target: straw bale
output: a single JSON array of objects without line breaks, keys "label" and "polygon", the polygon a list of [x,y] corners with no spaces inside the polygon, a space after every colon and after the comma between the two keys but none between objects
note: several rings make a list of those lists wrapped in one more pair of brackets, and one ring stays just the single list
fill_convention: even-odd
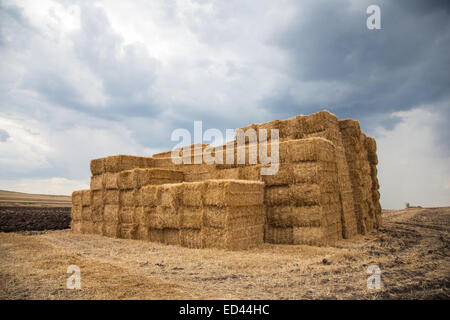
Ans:
[{"label": "straw bale", "polygon": [[240,168],[240,177],[239,179],[245,180],[262,181],[262,177],[260,173],[261,172],[261,168],[265,166],[266,165],[253,165],[251,166],[245,166]]},{"label": "straw bale", "polygon": [[199,229],[201,228],[204,222],[203,219],[203,208],[201,207],[184,207],[184,206],[179,208],[179,216],[180,222],[179,226],[182,228]]},{"label": "straw bale", "polygon": [[103,191],[101,190],[90,191],[91,200],[90,198],[90,205],[93,206],[99,206],[103,205]]},{"label": "straw bale", "polygon": [[120,206],[118,205],[111,205],[107,204],[109,205],[105,205],[104,210],[104,221],[108,223],[118,224],[120,220],[119,216]]},{"label": "straw bale", "polygon": [[133,219],[133,223],[136,223],[140,225],[145,225],[149,226],[150,224],[150,218],[151,220],[150,212],[147,210],[142,206],[139,206],[135,207]]},{"label": "straw bale", "polygon": [[135,199],[136,190],[132,189],[134,190],[120,190],[119,195],[119,204],[122,206],[136,206]]},{"label": "straw bale", "polygon": [[166,152],[157,153],[152,155],[152,158],[167,158],[171,157],[171,155],[172,151],[164,151]]},{"label": "straw bale", "polygon": [[286,119],[279,122],[279,135],[281,140],[294,140],[303,138],[303,122],[304,116],[300,115]]},{"label": "straw bale", "polygon": [[81,233],[81,229],[82,221],[78,221],[72,220],[71,223],[71,231],[75,233]]},{"label": "straw bale", "polygon": [[94,232],[94,223],[91,221],[81,221],[81,233],[84,234],[93,234]]},{"label": "straw bale", "polygon": [[163,229],[159,229],[149,228],[149,239],[151,242],[155,242],[164,243],[164,233]]},{"label": "straw bale", "polygon": [[283,164],[279,166],[278,172],[272,175],[266,175],[262,176],[262,180],[264,181],[266,186],[273,186],[288,185],[293,183],[294,181],[293,169],[291,165],[286,163]]},{"label": "straw bale", "polygon": [[90,161],[90,168],[92,175],[99,175],[104,173],[105,171],[105,158],[100,158],[98,159],[94,159]]},{"label": "straw bale", "polygon": [[97,221],[99,222],[94,222],[93,225],[93,229],[92,227],[93,234],[99,235],[103,235],[103,225],[104,225],[103,221]]},{"label": "straw bale", "polygon": [[150,239],[150,234],[149,227],[146,225],[138,225],[136,232],[136,239],[140,240],[144,240],[149,241]]},{"label": "straw bale", "polygon": [[182,184],[164,184],[159,187],[160,191],[161,202],[161,206],[165,207],[178,208],[181,202],[182,197],[183,193],[183,189],[184,185]]},{"label": "straw bale", "polygon": [[265,224],[265,230],[264,241],[268,243],[281,244],[292,244],[293,242],[293,228],[291,227],[284,228],[282,227],[276,227],[269,225]]},{"label": "straw bale", "polygon": [[158,206],[156,209],[155,214],[150,216],[149,221],[149,226],[156,229],[169,228],[180,228],[180,217],[176,208],[172,207],[168,207]]},{"label": "straw bale", "polygon": [[159,205],[160,205],[160,194],[161,194],[160,190],[161,190],[158,186],[152,185],[147,185],[149,186],[145,186],[141,189],[142,197],[142,203],[144,206],[148,206],[155,207]]},{"label": "straw bale", "polygon": [[194,206],[199,207],[203,205],[203,197],[206,189],[206,185],[207,184],[199,182],[201,183],[184,183],[182,189],[182,200],[181,202],[183,206]]},{"label": "straw bale", "polygon": [[227,207],[207,206],[203,207],[203,225],[209,227],[220,228],[224,228],[236,226],[248,225],[264,223],[265,219],[265,207],[261,205],[255,206]]},{"label": "straw bale", "polygon": [[202,239],[202,234],[200,229],[181,229],[179,232],[180,244],[181,246],[191,248],[203,248]]},{"label": "straw bale", "polygon": [[134,220],[135,208],[134,206],[120,206],[119,209],[119,219],[120,223],[124,223],[126,224],[133,223]]},{"label": "straw bale", "polygon": [[103,202],[105,205],[110,204],[118,205],[120,203],[119,190],[105,190],[103,194]]},{"label": "straw bale", "polygon": [[175,228],[167,228],[163,229],[163,243],[171,245],[179,245],[180,243],[179,230]]},{"label": "straw bale", "polygon": [[265,188],[265,192],[264,203],[269,206],[280,205],[288,205],[290,202],[290,187],[288,186],[270,186],[272,187],[267,187]]},{"label": "straw bale", "polygon": [[338,126],[338,122],[337,117],[333,114],[325,110],[309,115],[305,116],[304,129],[305,133],[310,133],[317,132],[325,130],[331,126]]},{"label": "straw bale", "polygon": [[78,221],[82,220],[82,208],[81,204],[76,204],[78,205],[73,204],[71,210],[71,220],[74,221]]},{"label": "straw bale", "polygon": [[171,157],[166,157],[168,158],[157,158],[153,159],[153,167],[156,168],[170,169],[174,169],[178,167],[173,161]]},{"label": "straw bale", "polygon": [[103,221],[103,205],[101,204],[99,205],[93,205],[89,208],[91,208],[91,220],[94,222],[99,222]]},{"label": "straw bale", "polygon": [[153,167],[154,158],[142,157],[127,155],[118,155],[116,156],[110,156],[105,159],[105,172],[119,172],[133,169],[138,168],[148,168]]},{"label": "straw bale", "polygon": [[103,235],[109,237],[115,238],[119,238],[120,236],[120,225],[119,223],[109,222],[104,222],[103,227]]},{"label": "straw bale", "polygon": [[214,179],[233,179],[237,180],[240,179],[241,173],[240,175],[241,169],[242,168],[230,168],[228,169],[219,169],[214,172]]},{"label": "straw bale", "polygon": [[83,190],[77,190],[72,193],[72,198],[71,196],[72,204],[75,205],[82,205],[82,198]]},{"label": "straw bale", "polygon": [[258,232],[249,237],[244,238],[232,239],[228,239],[227,244],[227,249],[230,250],[246,250],[260,246],[264,241],[264,233],[262,232]]},{"label": "straw bale", "polygon": [[264,230],[264,224],[260,224],[256,225],[249,225],[238,227],[228,229],[227,237],[229,241],[236,240],[247,239],[247,241],[256,235],[259,235],[263,240]]},{"label": "straw bale", "polygon": [[206,190],[204,198],[204,202],[206,205],[227,206],[245,206],[262,204],[264,199],[264,195],[263,191],[264,187],[264,182],[238,180],[206,180]]},{"label": "straw bale", "polygon": [[227,246],[227,230],[225,229],[221,229],[209,227],[203,227],[201,230],[201,235],[203,247],[208,248],[214,248],[225,249]]},{"label": "straw bale", "polygon": [[91,207],[84,206],[82,207],[81,216],[81,220],[86,221],[91,221]]},{"label": "straw bale", "polygon": [[304,139],[287,141],[289,148],[289,158],[290,162],[313,161],[335,161],[335,148],[332,142],[326,139],[318,137],[313,138],[308,138]]},{"label": "straw bale", "polygon": [[183,182],[184,178],[183,172],[178,170],[173,170],[154,168],[149,169],[134,169],[132,173],[133,177],[134,188],[140,188],[147,185],[153,185],[169,183],[174,183]]},{"label": "straw bale", "polygon": [[118,182],[119,173],[112,173],[108,172],[104,174],[104,179],[105,189],[109,190],[110,189],[119,189]]},{"label": "straw bale", "polygon": [[104,181],[104,175],[102,174],[97,175],[91,176],[90,187],[91,191],[94,190],[102,190],[104,186],[103,187]]},{"label": "straw bale", "polygon": [[85,206],[90,206],[91,202],[91,194],[90,190],[83,190],[81,191],[81,195],[82,205]]},{"label": "straw bale", "polygon": [[127,239],[136,239],[136,234],[138,225],[134,223],[121,223],[120,226],[120,238]]},{"label": "straw bale", "polygon": [[130,189],[134,189],[134,183],[133,170],[127,170],[119,172],[117,180],[117,182],[119,189],[124,190]]},{"label": "straw bale", "polygon": [[302,244],[318,246],[323,246],[327,244],[327,235],[323,227],[293,227],[293,244]]},{"label": "straw bale", "polygon": [[317,184],[310,184],[306,183],[304,184],[294,184],[289,186],[289,193],[290,203],[294,205],[300,206],[304,206],[320,204],[321,196],[321,190]]}]

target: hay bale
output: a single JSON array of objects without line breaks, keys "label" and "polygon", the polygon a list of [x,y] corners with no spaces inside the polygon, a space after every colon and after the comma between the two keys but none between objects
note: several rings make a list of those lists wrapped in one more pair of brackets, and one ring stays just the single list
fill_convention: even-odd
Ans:
[{"label": "hay bale", "polygon": [[164,207],[177,208],[180,206],[183,193],[183,188],[184,188],[183,184],[164,184],[159,187],[161,200],[160,205]]},{"label": "hay bale", "polygon": [[75,233],[81,233],[81,228],[82,222],[78,220],[79,221],[76,221],[72,220],[71,223],[71,231]]},{"label": "hay bale", "polygon": [[115,189],[119,189],[118,179],[119,175],[119,173],[112,173],[108,172],[104,174],[104,181],[105,189],[110,190],[110,189],[114,190]]},{"label": "hay bale", "polygon": [[327,245],[327,235],[324,228],[320,227],[293,227],[293,244],[301,244],[317,246],[323,246]]},{"label": "hay bale", "polygon": [[71,196],[72,204],[75,205],[80,205],[80,207],[83,203],[82,202],[82,195],[83,191],[81,190],[77,190],[72,193],[72,198]]},{"label": "hay bale", "polygon": [[120,238],[127,239],[135,239],[137,238],[136,235],[138,225],[134,223],[121,223],[120,226]]},{"label": "hay bale", "polygon": [[94,222],[102,222],[103,220],[103,205],[94,205],[90,207],[91,209],[91,220]]},{"label": "hay bale", "polygon": [[245,166],[240,168],[240,175],[239,179],[243,180],[262,181],[263,179],[260,173],[261,173],[261,168],[265,167],[267,165],[253,165],[251,166]]},{"label": "hay bale", "polygon": [[334,144],[330,141],[326,139],[319,137],[312,138],[308,138],[304,139],[287,141],[289,148],[289,162],[314,161],[322,161],[331,162],[335,161],[335,148]]},{"label": "hay bale", "polygon": [[117,181],[119,189],[122,190],[129,190],[134,189],[134,181],[133,170],[127,170],[119,172]]},{"label": "hay bale", "polygon": [[265,190],[264,203],[268,206],[289,205],[290,203],[290,190],[289,186],[269,186],[271,187],[266,187]]},{"label": "hay bale", "polygon": [[81,212],[81,220],[84,221],[92,221],[91,218],[91,207],[85,206],[83,206]]},{"label": "hay bale", "polygon": [[241,206],[258,205],[263,203],[264,193],[263,194],[264,183],[257,181],[231,180],[206,180],[206,190],[204,200],[206,205],[225,206]]},{"label": "hay bale", "polygon": [[90,192],[90,196],[91,198],[89,202],[91,206],[102,206],[103,204],[103,190],[96,190]]},{"label": "hay bale", "polygon": [[163,243],[170,245],[179,245],[180,243],[179,230],[175,228],[167,228],[163,229]]},{"label": "hay bale", "polygon": [[227,231],[226,229],[207,227],[203,227],[201,230],[201,238],[202,244],[204,248],[211,248],[226,249],[227,247]]},{"label": "hay bale", "polygon": [[177,208],[172,207],[168,207],[158,206],[155,210],[155,214],[150,216],[149,221],[149,226],[154,229],[175,228],[180,228],[180,219]]},{"label": "hay bale", "polygon": [[280,227],[277,227],[266,224],[265,227],[264,241],[268,243],[279,244],[293,244],[293,228],[291,227],[284,228]]},{"label": "hay bale", "polygon": [[149,226],[150,224],[150,220],[151,218],[149,210],[147,210],[142,206],[136,206],[135,209],[133,219],[133,223],[136,223],[140,225],[145,225]]},{"label": "hay bale", "polygon": [[93,234],[94,232],[94,223],[91,221],[81,221],[81,233],[84,234]]},{"label": "hay bale", "polygon": [[85,206],[90,206],[91,202],[91,195],[90,190],[81,190],[81,197],[82,205]]},{"label": "hay bale", "polygon": [[148,226],[146,225],[138,225],[136,233],[136,239],[141,240],[150,241],[150,230]]},{"label": "hay bale", "polygon": [[219,228],[225,228],[240,227],[244,225],[252,225],[264,223],[265,219],[265,207],[261,205],[257,206],[226,207],[208,206],[203,207],[203,225],[208,227]]},{"label": "hay bale", "polygon": [[71,210],[71,220],[74,221],[78,221],[82,220],[82,208],[81,204],[76,204],[78,205],[73,204]]},{"label": "hay bale", "polygon": [[331,126],[338,127],[338,120],[336,116],[328,111],[324,110],[307,116],[305,116],[304,129],[305,133],[313,133],[323,131],[327,129]]},{"label": "hay bale", "polygon": [[202,234],[200,229],[188,229],[184,228],[179,230],[179,241],[181,246],[191,248],[197,248],[195,249],[203,248],[202,239]]},{"label": "hay bale", "polygon": [[105,205],[104,210],[104,222],[106,222],[110,224],[118,224],[120,220],[120,214],[119,216],[120,206],[118,205]]},{"label": "hay bale", "polygon": [[90,168],[92,175],[99,175],[104,173],[105,171],[105,158],[100,158],[98,159],[94,159],[90,161]]},{"label": "hay bale", "polygon": [[135,196],[136,192],[133,188],[132,190],[120,190],[119,195],[119,204],[122,206],[126,206],[131,207],[136,205],[135,200]]},{"label": "hay bale", "polygon": [[103,201],[104,205],[110,204],[113,205],[119,205],[120,203],[120,195],[119,197],[120,191],[118,190],[105,190],[103,194]]},{"label": "hay bale", "polygon": [[90,185],[90,187],[91,191],[96,190],[102,190],[104,187],[104,175],[102,174],[98,175],[91,176]]},{"label": "hay bale", "polygon": [[286,163],[282,163],[284,164],[281,164],[277,173],[272,175],[266,175],[262,176],[262,180],[264,181],[266,186],[275,186],[288,185],[293,183],[294,181],[293,169],[292,165]]},{"label": "hay bale", "polygon": [[92,228],[93,234],[99,235],[103,235],[103,227],[104,223],[101,221],[96,221],[98,222],[93,222],[93,226]]},{"label": "hay bale", "polygon": [[306,183],[304,184],[294,184],[289,186],[289,196],[291,204],[297,206],[309,206],[316,205],[320,204],[321,194],[320,187],[316,184],[310,184]]},{"label": "hay bale", "polygon": [[120,225],[119,223],[115,223],[111,221],[112,222],[104,222],[103,227],[103,235],[109,237],[115,238],[119,238],[120,236]]},{"label": "hay bale", "polygon": [[159,229],[149,228],[149,238],[151,242],[155,242],[164,243],[164,233],[163,229]]},{"label": "hay bale", "polygon": [[159,169],[151,168],[153,169],[136,169],[132,170],[134,188],[140,188],[147,185],[155,185],[169,183],[176,183],[183,182],[184,178],[183,172],[179,170]]},{"label": "hay bale", "polygon": [[184,206],[188,206],[201,207],[203,204],[203,197],[205,192],[206,184],[204,183],[184,183],[182,187],[182,195],[181,204]]},{"label": "hay bale", "polygon": [[160,205],[160,190],[161,190],[158,186],[152,185],[147,185],[149,186],[145,186],[141,189],[142,203],[145,206],[155,207],[159,205]]},{"label": "hay bale", "polygon": [[133,169],[138,168],[150,168],[154,166],[154,159],[150,157],[142,157],[126,155],[119,155],[115,156],[110,156],[105,159],[105,172],[112,172],[114,173]]},{"label": "hay bale", "polygon": [[119,219],[120,223],[124,223],[126,224],[133,223],[134,221],[135,207],[133,206],[121,206],[123,205],[119,206]]},{"label": "hay bale", "polygon": [[179,208],[179,220],[180,218],[179,226],[182,228],[196,229],[200,229],[204,223],[203,218],[203,208],[201,207],[194,207],[190,206],[188,207],[184,206]]}]

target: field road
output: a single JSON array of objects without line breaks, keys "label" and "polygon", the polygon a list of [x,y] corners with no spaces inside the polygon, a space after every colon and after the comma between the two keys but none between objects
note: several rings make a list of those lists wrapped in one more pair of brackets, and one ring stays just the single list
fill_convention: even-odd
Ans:
[{"label": "field road", "polygon": [[[192,249],[134,240],[114,239],[93,235],[72,234],[70,230],[12,233],[0,233],[0,299],[222,299],[450,299],[450,261],[449,254],[450,208],[423,208],[383,212],[383,228],[377,233],[341,241],[336,246],[323,248],[299,245],[277,245],[265,244],[260,248],[250,251],[230,251],[207,249]],[[67,266],[75,264],[81,269],[81,290],[66,290]],[[377,265],[381,271],[381,289],[368,290],[367,285],[367,267]]]}]

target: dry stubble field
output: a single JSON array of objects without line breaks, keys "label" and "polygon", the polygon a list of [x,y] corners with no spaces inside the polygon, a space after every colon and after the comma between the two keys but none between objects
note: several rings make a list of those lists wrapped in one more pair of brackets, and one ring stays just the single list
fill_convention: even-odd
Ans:
[{"label": "dry stubble field", "polygon": [[[0,299],[450,299],[450,269],[449,248],[450,208],[417,209],[384,211],[384,227],[377,233],[342,241],[333,247],[323,248],[295,245],[265,245],[257,250],[236,252],[208,249],[191,249],[133,240],[114,239],[93,235],[72,234],[70,230],[12,233],[0,233]],[[376,263],[381,269],[382,288],[378,290],[366,289],[367,267]],[[74,264],[81,268],[81,290],[66,290],[67,267]]]}]

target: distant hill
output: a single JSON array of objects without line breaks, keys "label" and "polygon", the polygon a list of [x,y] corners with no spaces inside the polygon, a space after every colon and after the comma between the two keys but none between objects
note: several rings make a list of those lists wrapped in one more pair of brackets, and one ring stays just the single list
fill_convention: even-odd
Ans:
[{"label": "distant hill", "polygon": [[71,197],[69,196],[54,195],[32,194],[17,192],[0,190],[0,206],[29,206],[62,207],[71,207]]}]

